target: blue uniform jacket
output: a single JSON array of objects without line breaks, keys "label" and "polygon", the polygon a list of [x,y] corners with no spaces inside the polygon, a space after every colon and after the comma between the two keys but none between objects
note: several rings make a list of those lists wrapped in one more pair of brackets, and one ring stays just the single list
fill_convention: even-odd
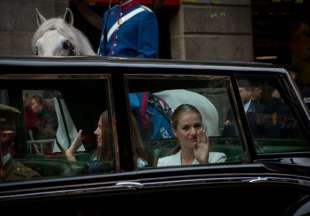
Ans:
[{"label": "blue uniform jacket", "polygon": [[[105,12],[102,23],[102,33],[99,47],[98,54],[104,56],[134,57],[147,58],[153,58],[157,56],[158,42],[158,31],[157,20],[155,14],[148,8],[137,3],[125,8],[119,5],[113,7]],[[122,24],[120,26],[108,39],[107,35],[112,26],[122,17],[134,10],[141,7],[145,10],[132,17]]]},{"label": "blue uniform jacket", "polygon": [[173,137],[172,128],[171,129],[170,119],[153,103],[149,103],[149,99],[152,95],[148,92],[138,92],[134,93],[129,93],[129,100],[130,108],[134,115],[137,121],[143,140],[147,140],[147,141],[151,140],[168,139]]}]

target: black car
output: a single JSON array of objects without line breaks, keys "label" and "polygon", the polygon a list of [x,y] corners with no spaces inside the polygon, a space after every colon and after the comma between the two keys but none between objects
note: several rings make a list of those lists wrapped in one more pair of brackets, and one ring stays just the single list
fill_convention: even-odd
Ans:
[{"label": "black car", "polygon": [[[124,212],[137,214],[202,212],[213,215],[225,214],[236,215],[299,215],[310,214],[310,118],[308,109],[303,103],[296,87],[286,70],[268,64],[246,63],[213,63],[123,59],[114,59],[95,57],[75,57],[71,58],[0,58],[0,118],[1,152],[0,210],[6,212],[45,215],[97,215]],[[170,122],[173,111],[181,104],[192,104],[201,112],[210,152],[218,153],[223,156],[221,160],[214,160],[204,164],[159,166],[159,159],[176,153],[178,145]],[[74,145],[72,154],[68,156],[68,149]]]}]

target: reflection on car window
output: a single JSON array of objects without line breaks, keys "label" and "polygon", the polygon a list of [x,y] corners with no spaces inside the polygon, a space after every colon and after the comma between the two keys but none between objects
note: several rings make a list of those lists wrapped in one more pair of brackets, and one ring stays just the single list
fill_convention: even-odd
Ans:
[{"label": "reflection on car window", "polygon": [[105,76],[98,79],[72,79],[38,80],[24,80],[17,85],[17,81],[11,80],[4,84],[7,88],[1,90],[0,99],[0,123],[1,173],[1,179],[7,181],[31,179],[36,177],[43,178],[51,178],[108,173],[115,172],[114,142],[112,122],[112,108],[110,104],[111,98],[109,97],[108,80]]},{"label": "reflection on car window", "polygon": [[247,120],[256,145],[256,149],[258,153],[272,153],[289,152],[310,150],[306,141],[303,135],[297,119],[293,112],[292,107],[290,107],[286,101],[285,96],[277,81],[271,78],[258,79],[260,77],[253,77],[249,78],[241,77],[238,81],[240,95],[244,105],[244,110],[246,114]]},{"label": "reflection on car window", "polygon": [[[212,164],[238,162],[243,161],[243,150],[237,127],[235,128],[236,132],[234,136],[227,136],[225,127],[227,115],[231,109],[231,105],[228,93],[229,79],[225,77],[204,76],[199,80],[188,77],[160,78],[128,76],[129,95],[128,96],[130,114],[135,122],[136,127],[131,125],[131,132],[138,131],[141,138],[142,145],[138,144],[133,135],[132,137],[133,143],[136,154],[137,168],[189,165],[202,164]],[[230,117],[235,120],[234,112],[231,112]],[[141,158],[145,158],[143,163],[138,163]],[[193,154],[194,147],[200,149]],[[189,153],[187,158],[183,155]]]},{"label": "reflection on car window", "polygon": [[31,152],[41,154],[47,154],[52,153],[54,148],[56,148],[56,134],[59,124],[56,112],[56,107],[59,107],[56,100],[57,96],[57,92],[53,93],[52,91],[29,91],[25,90],[23,93],[24,117],[24,123],[25,129],[27,133],[27,141]]}]

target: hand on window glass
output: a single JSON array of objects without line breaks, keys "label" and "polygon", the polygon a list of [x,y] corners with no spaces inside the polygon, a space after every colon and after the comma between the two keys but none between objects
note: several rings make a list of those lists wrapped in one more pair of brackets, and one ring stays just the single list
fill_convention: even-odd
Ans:
[{"label": "hand on window glass", "polygon": [[197,132],[197,141],[194,147],[193,152],[194,150],[194,155],[197,160],[200,164],[202,163],[206,163],[208,162],[209,148],[209,143],[208,138],[205,132],[201,127]]}]

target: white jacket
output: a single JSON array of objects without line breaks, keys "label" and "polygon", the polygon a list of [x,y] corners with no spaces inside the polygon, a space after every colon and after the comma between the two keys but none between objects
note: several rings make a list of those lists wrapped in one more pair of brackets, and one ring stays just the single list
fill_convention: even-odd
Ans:
[{"label": "white jacket", "polygon": [[[180,151],[175,154],[169,156],[163,157],[158,159],[157,167],[174,166],[181,166],[181,151]],[[225,162],[227,158],[225,154],[221,152],[209,152],[208,164],[209,163],[221,163]],[[192,165],[199,164],[199,163],[195,158],[192,163]]]}]

